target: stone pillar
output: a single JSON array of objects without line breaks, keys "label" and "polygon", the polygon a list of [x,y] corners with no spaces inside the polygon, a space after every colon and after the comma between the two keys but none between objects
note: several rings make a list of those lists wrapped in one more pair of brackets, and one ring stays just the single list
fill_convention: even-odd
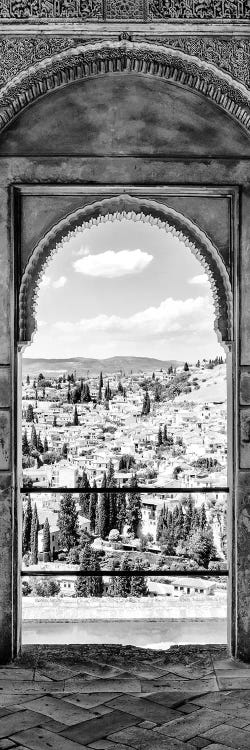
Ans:
[{"label": "stone pillar", "polygon": [[0,203],[1,207],[0,228],[0,663],[6,662],[14,656],[19,643],[19,638],[17,634],[17,610],[18,604],[17,599],[18,581],[19,577],[18,573],[17,532],[17,515],[15,483],[15,470],[16,440],[13,427],[15,423],[15,397],[14,376],[15,358],[13,342],[14,326],[14,301],[11,248],[9,237],[7,206],[8,197],[6,189],[0,189]]},{"label": "stone pillar", "polygon": [[235,301],[235,336],[236,340],[235,363],[235,399],[233,419],[234,435],[234,454],[235,508],[235,546],[233,550],[234,573],[235,579],[235,601],[231,602],[235,610],[235,655],[244,661],[250,662],[250,191],[244,191],[242,198],[242,216],[241,239],[239,252],[238,273],[236,268]]}]

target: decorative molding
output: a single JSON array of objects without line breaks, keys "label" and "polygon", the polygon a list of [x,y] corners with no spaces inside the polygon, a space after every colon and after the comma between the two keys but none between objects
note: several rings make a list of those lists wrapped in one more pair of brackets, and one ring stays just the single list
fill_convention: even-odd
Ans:
[{"label": "decorative molding", "polygon": [[[195,57],[203,61],[216,66],[223,71],[250,88],[250,38],[240,38],[236,37],[226,38],[211,36],[164,36],[160,37],[147,35],[144,39],[146,43],[171,49],[179,50],[192,58]],[[67,36],[28,36],[23,35],[19,36],[0,36],[0,87],[37,63],[67,50],[85,46],[90,43],[88,38]],[[126,31],[119,33],[119,40],[132,41],[132,36]],[[102,37],[91,37],[91,44],[102,43]],[[136,43],[142,40],[134,36],[134,42]]]},{"label": "decorative molding", "polygon": [[126,22],[147,22],[151,23],[184,21],[189,22],[200,21],[204,23],[232,21],[250,21],[250,6],[248,0],[0,0],[0,21],[20,23],[42,22],[44,25],[50,21],[57,23],[63,21],[73,24],[80,21],[97,23],[121,21]]},{"label": "decorative molding", "polygon": [[63,219],[47,233],[34,250],[27,264],[22,277],[19,296],[19,339],[22,346],[31,342],[36,328],[36,314],[37,296],[42,275],[53,254],[63,247],[64,243],[77,233],[103,223],[110,221],[133,220],[155,225],[177,237],[188,247],[201,263],[210,280],[215,308],[215,327],[219,340],[226,348],[232,339],[232,293],[230,281],[226,268],[218,252],[204,232],[195,224],[178,212],[154,200],[122,194],[93,202]]},{"label": "decorative molding", "polygon": [[106,42],[82,45],[75,48],[63,51],[34,65],[27,70],[13,77],[0,91],[0,129],[8,125],[24,107],[44,94],[74,81],[109,73],[118,73],[155,76],[200,93],[215,103],[236,119],[246,130],[250,131],[250,92],[241,84],[237,82],[228,74],[211,64],[185,54],[180,50],[167,48],[163,46],[124,40],[117,42]]}]

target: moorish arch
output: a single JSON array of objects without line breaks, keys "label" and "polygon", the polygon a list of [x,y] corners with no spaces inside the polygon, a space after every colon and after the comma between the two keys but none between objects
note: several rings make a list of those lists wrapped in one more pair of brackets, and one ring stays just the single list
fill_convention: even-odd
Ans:
[{"label": "moorish arch", "polygon": [[231,284],[228,272],[220,254],[206,234],[192,221],[175,210],[156,201],[124,194],[90,203],[84,207],[65,217],[44,235],[33,251],[24,270],[20,285],[19,298],[19,343],[21,347],[30,342],[36,329],[36,304],[41,278],[53,254],[63,247],[64,243],[76,234],[97,225],[110,221],[120,221],[124,220],[147,223],[156,226],[176,236],[188,247],[201,263],[210,280],[215,310],[215,320],[214,327],[220,341],[227,350],[232,340],[233,313]]},{"label": "moorish arch", "polygon": [[131,41],[124,39],[118,41],[104,41],[76,46],[44,59],[13,77],[0,91],[0,131],[7,127],[21,111],[40,97],[74,82],[111,74],[123,74],[147,76],[164,80],[202,95],[222,109],[239,123],[247,133],[250,128],[250,91],[241,83],[233,79],[231,75],[213,64],[206,62],[200,58],[186,54],[179,49],[170,48],[160,44],[155,44],[144,41]]}]

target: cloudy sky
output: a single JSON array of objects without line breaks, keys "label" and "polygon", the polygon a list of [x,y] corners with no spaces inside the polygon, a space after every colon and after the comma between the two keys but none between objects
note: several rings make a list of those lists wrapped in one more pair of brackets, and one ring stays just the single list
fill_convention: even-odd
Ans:
[{"label": "cloudy sky", "polygon": [[142,223],[125,220],[106,223],[86,230],[64,244],[63,248],[50,260],[40,285],[37,309],[38,329],[32,344],[25,351],[25,357],[66,357],[77,356],[102,358],[117,355],[150,356],[165,359],[173,358],[190,361],[223,353],[214,331],[214,312],[209,282],[200,264],[185,245],[164,230]]}]

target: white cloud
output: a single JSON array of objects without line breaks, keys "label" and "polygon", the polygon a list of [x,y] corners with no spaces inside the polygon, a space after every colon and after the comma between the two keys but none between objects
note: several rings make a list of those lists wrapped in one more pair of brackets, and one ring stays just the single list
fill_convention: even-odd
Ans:
[{"label": "white cloud", "polygon": [[54,288],[60,288],[64,287],[67,282],[67,280],[65,276],[60,276],[57,280],[52,283],[54,284],[52,284]]},{"label": "white cloud", "polygon": [[201,285],[207,285],[209,282],[208,276],[205,274],[199,274],[201,275],[197,275],[191,278],[188,283],[192,284]]},{"label": "white cloud", "polygon": [[38,328],[44,328],[47,324],[47,322],[43,320],[39,319],[41,320],[38,320],[37,325]]},{"label": "white cloud", "polygon": [[86,318],[76,322],[69,322],[59,321],[54,324],[54,328],[64,334],[78,331],[84,334],[98,332],[102,331],[114,335],[118,334],[126,338],[128,335],[134,339],[138,336],[138,341],[142,338],[156,337],[159,338],[164,337],[170,333],[182,334],[186,332],[188,336],[189,334],[212,330],[214,316],[212,303],[208,297],[198,297],[185,300],[175,300],[172,298],[168,298],[161,303],[158,307],[151,307],[127,317],[122,317],[115,315],[111,315],[101,314],[93,318]]},{"label": "white cloud", "polygon": [[113,278],[143,271],[149,264],[153,260],[153,256],[139,249],[132,250],[123,250],[116,252],[109,250],[99,254],[82,257],[74,262],[73,266],[76,271],[89,276],[96,277]]},{"label": "white cloud", "polygon": [[44,275],[40,282],[40,287],[46,288],[46,287],[50,286],[51,280],[51,278],[45,274]]},{"label": "white cloud", "polygon": [[73,251],[73,255],[76,257],[85,257],[89,255],[90,253],[90,249],[87,245],[85,246],[81,245],[80,248],[76,249]]}]

